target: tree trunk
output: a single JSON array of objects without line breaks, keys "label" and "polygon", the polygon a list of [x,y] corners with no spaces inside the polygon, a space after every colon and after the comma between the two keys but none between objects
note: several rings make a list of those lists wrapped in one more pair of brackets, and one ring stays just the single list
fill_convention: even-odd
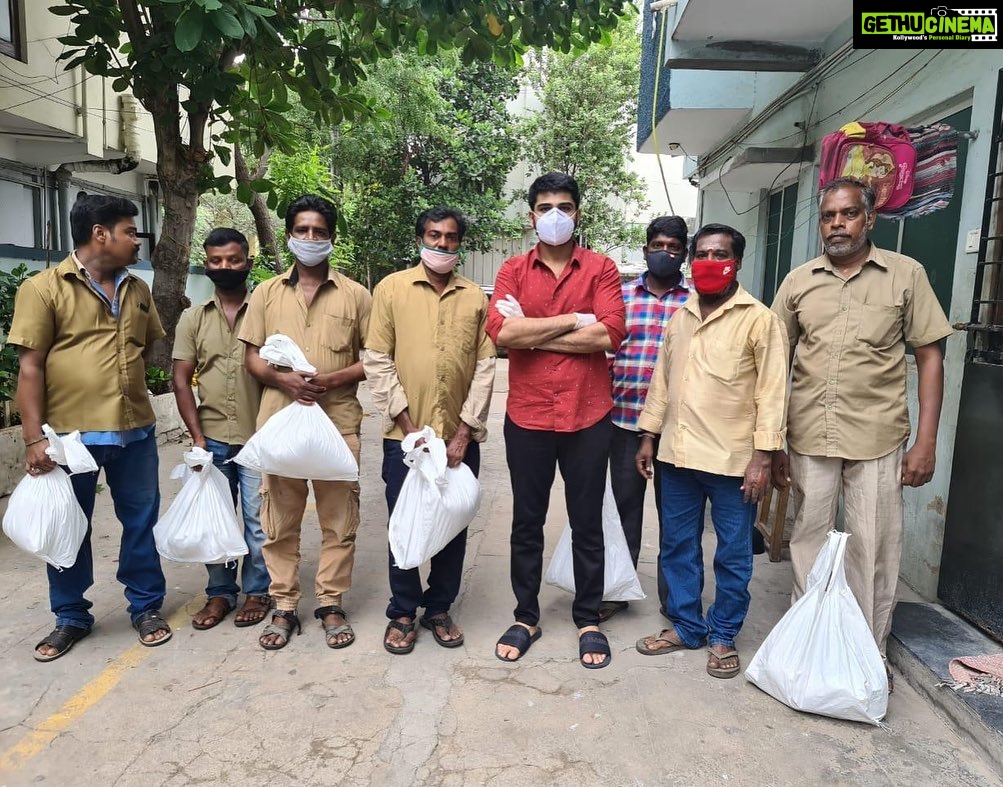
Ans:
[{"label": "tree trunk", "polygon": [[[270,257],[272,270],[280,274],[283,270],[282,260],[280,256],[271,214],[267,207],[264,197],[259,193],[255,192],[253,201],[250,207],[254,220],[259,243],[259,249],[264,252]],[[258,171],[252,177],[238,142],[234,143],[234,166],[237,182],[249,185],[252,180],[265,174],[263,170],[267,167],[267,151],[259,164]]]},{"label": "tree trunk", "polygon": [[152,257],[154,276],[152,294],[166,333],[165,339],[157,342],[147,356],[147,364],[167,370],[171,369],[171,350],[174,343],[175,329],[181,313],[187,304],[186,290],[190,261],[191,240],[194,232],[199,192],[197,181],[198,165],[190,161],[184,150],[170,149],[168,143],[161,144],[158,139],[158,162],[157,169],[164,209],[162,229]]}]

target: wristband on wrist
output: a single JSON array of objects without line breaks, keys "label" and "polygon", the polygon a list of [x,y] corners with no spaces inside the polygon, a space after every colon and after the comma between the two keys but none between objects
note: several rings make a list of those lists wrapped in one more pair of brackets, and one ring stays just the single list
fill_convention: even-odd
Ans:
[{"label": "wristband on wrist", "polygon": [[25,446],[28,447],[46,440],[49,440],[45,435],[29,442],[25,442]]},{"label": "wristband on wrist", "polygon": [[641,437],[647,437],[653,439],[657,439],[658,435],[649,432],[643,431],[640,432]]}]

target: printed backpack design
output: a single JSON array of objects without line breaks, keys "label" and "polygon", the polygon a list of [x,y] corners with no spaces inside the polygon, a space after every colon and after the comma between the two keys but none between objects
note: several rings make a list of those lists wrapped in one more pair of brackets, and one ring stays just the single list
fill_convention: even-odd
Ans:
[{"label": "printed backpack design", "polygon": [[874,189],[876,197],[875,209],[896,210],[905,205],[913,194],[916,160],[916,152],[909,133],[903,126],[884,122],[854,122],[845,125],[835,132],[825,136],[822,141],[819,180],[819,189],[838,177],[853,177],[866,183]]}]

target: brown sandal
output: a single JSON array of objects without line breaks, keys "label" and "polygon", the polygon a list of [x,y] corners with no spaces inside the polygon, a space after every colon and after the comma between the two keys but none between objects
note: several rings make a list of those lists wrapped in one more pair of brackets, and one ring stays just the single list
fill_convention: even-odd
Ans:
[{"label": "brown sandal", "polygon": [[395,629],[399,631],[405,639],[409,633],[415,632],[414,620],[408,623],[402,623],[396,620],[390,620],[385,630],[383,643],[386,650],[391,653],[397,655],[402,655],[411,653],[415,647],[416,637],[409,642],[402,645],[395,645],[390,642],[388,638],[391,631]]},{"label": "brown sandal", "polygon": [[[273,603],[271,597],[267,595],[256,596],[252,595],[248,595],[244,603],[235,616],[234,623],[235,627],[247,627],[260,624],[265,618]],[[257,617],[241,620],[239,616],[252,613]]]},{"label": "brown sandal", "polygon": [[[227,599],[218,596],[208,598],[206,603],[202,609],[192,617],[192,628],[198,630],[208,630],[220,624],[229,614],[234,609]],[[205,614],[203,621],[199,622],[195,617]]]},{"label": "brown sandal", "polygon": [[[714,677],[724,679],[732,678],[738,675],[741,669],[738,651],[733,648],[724,653],[720,654],[708,648],[708,661],[706,670],[708,674]],[[734,659],[734,666],[730,667],[723,667],[722,664],[729,659]],[[713,661],[717,661],[717,667],[712,666]]]}]

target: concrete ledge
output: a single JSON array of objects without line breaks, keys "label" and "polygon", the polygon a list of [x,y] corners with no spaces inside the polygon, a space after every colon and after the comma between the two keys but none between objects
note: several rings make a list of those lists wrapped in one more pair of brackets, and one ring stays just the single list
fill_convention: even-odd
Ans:
[{"label": "concrete ledge", "polygon": [[[22,439],[20,425],[0,430],[0,497],[9,495],[24,475],[24,463],[25,451]],[[157,422],[157,443],[162,444],[179,439],[186,431],[176,407],[173,393],[152,396],[152,403]]]},{"label": "concrete ledge", "polygon": [[965,621],[936,604],[902,602],[897,605],[893,621],[892,633],[887,646],[888,658],[918,692],[929,700],[938,712],[954,725],[959,734],[973,744],[988,760],[997,771],[1003,774],[1003,699],[986,695],[961,693],[936,684],[946,681],[952,682],[948,669],[949,661],[954,657],[994,654],[1003,650],[1003,646],[987,637]]}]

